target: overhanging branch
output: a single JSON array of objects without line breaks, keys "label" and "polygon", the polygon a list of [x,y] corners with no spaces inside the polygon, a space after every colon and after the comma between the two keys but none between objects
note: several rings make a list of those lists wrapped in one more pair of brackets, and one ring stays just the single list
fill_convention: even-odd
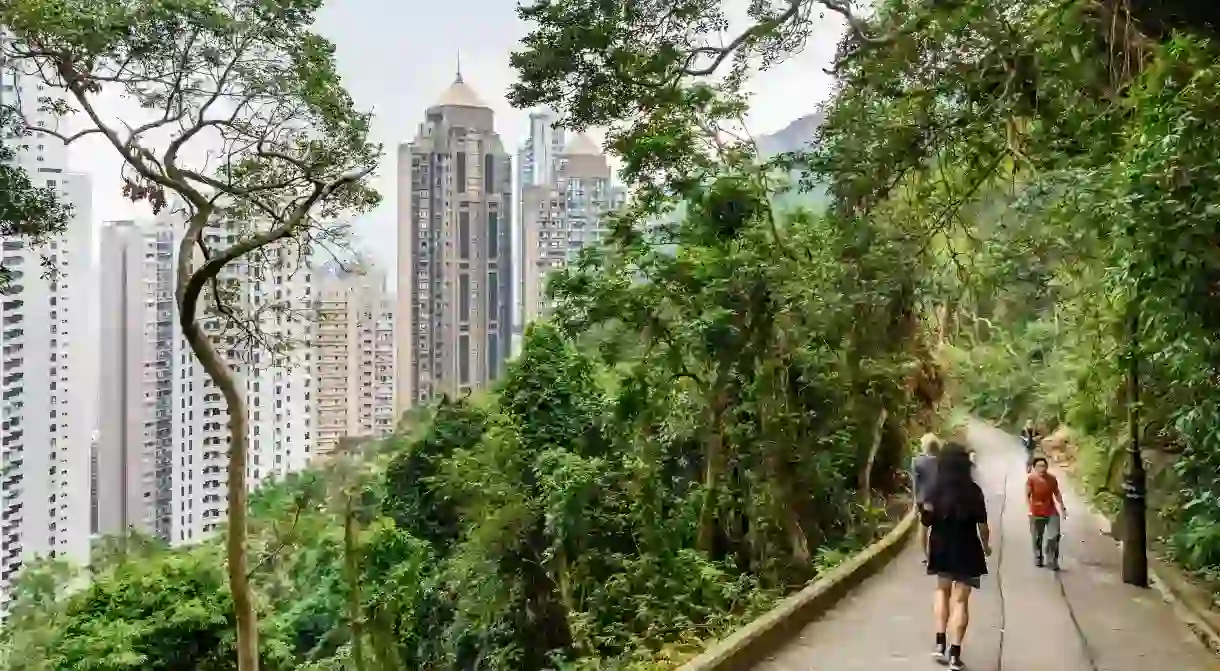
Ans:
[{"label": "overhanging branch", "polygon": [[[897,30],[881,35],[872,34],[868,22],[856,15],[851,6],[850,0],[787,0],[787,5],[781,13],[774,17],[753,24],[724,46],[710,46],[696,47],[688,53],[680,74],[695,77],[709,76],[715,73],[728,58],[767,33],[781,28],[797,20],[810,2],[842,16],[846,21],[854,39],[862,46],[879,46],[892,43],[903,30]],[[711,57],[712,61],[703,67],[695,67],[695,62],[703,57]],[[837,70],[843,61],[858,51],[859,47],[835,64],[831,71]]]}]

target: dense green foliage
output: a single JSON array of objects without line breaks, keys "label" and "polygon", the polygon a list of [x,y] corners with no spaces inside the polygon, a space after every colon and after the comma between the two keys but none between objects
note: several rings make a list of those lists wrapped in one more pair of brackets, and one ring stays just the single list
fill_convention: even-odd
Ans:
[{"label": "dense green foliage", "polygon": [[1127,368],[1133,356],[1141,365],[1142,430],[1158,530],[1166,534],[1167,548],[1189,567],[1208,573],[1220,569],[1220,451],[1216,292],[1220,263],[1216,253],[1218,200],[1214,102],[1220,83],[1212,10],[1143,3],[1037,1],[925,3],[894,1],[882,3],[879,16],[905,28],[892,42],[863,49],[845,61],[839,72],[844,85],[826,127],[851,138],[852,152],[839,156],[835,192],[861,195],[877,209],[897,208],[907,216],[908,230],[939,229],[945,288],[941,329],[953,347],[945,351],[961,398],[983,415],[1012,423],[1034,416],[1048,431],[1061,424],[1073,428],[1087,478],[1103,502],[1118,491],[1126,433]]},{"label": "dense green foliage", "polygon": [[[580,350],[555,327],[532,326],[523,352],[491,398],[442,402],[414,431],[263,489],[252,502],[253,577],[262,621],[263,666],[270,669],[547,668],[652,668],[659,648],[681,657],[751,615],[876,533],[879,512],[853,496],[856,459],[850,415],[830,413],[831,404],[850,402],[838,387],[846,368],[824,345],[795,346],[788,371],[801,382],[776,388],[763,379],[722,383],[736,397],[713,433],[703,424],[703,388],[642,358],[618,358],[614,365]],[[26,574],[4,637],[7,669],[231,669],[233,624],[220,540],[175,550],[131,541],[99,552],[88,586],[78,585],[63,565],[32,567]],[[726,465],[713,500],[704,484],[713,445]],[[701,523],[713,527],[709,549],[699,550]]]}]

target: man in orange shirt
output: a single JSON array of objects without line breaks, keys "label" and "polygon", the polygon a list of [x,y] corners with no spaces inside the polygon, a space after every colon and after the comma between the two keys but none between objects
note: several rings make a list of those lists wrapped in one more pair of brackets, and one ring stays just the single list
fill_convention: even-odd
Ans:
[{"label": "man in orange shirt", "polygon": [[1026,488],[1026,497],[1029,509],[1031,531],[1033,538],[1035,564],[1041,568],[1045,564],[1052,570],[1059,570],[1060,519],[1066,518],[1067,514],[1057,479],[1048,472],[1048,460],[1043,457],[1036,457],[1032,463],[1033,468],[1027,479]]}]

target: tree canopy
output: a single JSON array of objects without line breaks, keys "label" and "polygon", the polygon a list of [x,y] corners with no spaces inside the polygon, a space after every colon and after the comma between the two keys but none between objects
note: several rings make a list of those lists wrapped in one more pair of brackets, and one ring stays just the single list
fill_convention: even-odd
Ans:
[{"label": "tree canopy", "polygon": [[[53,188],[32,182],[29,175],[17,162],[17,151],[23,138],[11,104],[0,105],[0,237],[34,247],[40,246],[50,238],[65,231],[71,212],[71,207],[61,201]],[[11,276],[11,270],[0,263],[0,290],[7,286]]]}]

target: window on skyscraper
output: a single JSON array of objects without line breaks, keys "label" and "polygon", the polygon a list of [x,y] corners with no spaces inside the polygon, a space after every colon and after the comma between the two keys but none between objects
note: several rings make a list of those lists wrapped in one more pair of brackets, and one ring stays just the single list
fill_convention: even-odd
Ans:
[{"label": "window on skyscraper", "polygon": [[470,229],[469,212],[464,210],[459,212],[458,236],[459,258],[465,260],[470,258]]},{"label": "window on skyscraper", "polygon": [[458,362],[459,384],[464,385],[469,384],[470,380],[470,348],[469,335],[462,334],[458,338]]},{"label": "window on skyscraper", "polygon": [[487,216],[487,259],[496,259],[498,256],[499,237],[498,224],[498,212],[489,212]]},{"label": "window on skyscraper", "polygon": [[498,316],[498,289],[499,291],[498,273],[493,271],[488,274],[487,306],[488,320],[495,321]]},{"label": "window on skyscraper", "polygon": [[459,321],[470,321],[470,282],[468,274],[461,274],[458,279],[459,307]]}]

